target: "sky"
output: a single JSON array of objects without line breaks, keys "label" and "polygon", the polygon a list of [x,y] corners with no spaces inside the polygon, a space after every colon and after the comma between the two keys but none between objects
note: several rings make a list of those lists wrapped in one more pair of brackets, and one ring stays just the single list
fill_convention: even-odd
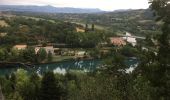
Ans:
[{"label": "sky", "polygon": [[83,8],[98,8],[102,10],[109,11],[111,11],[119,9],[145,9],[149,7],[148,0],[0,0],[0,5],[37,5],[41,6],[45,5],[49,5],[57,7],[66,7]]}]

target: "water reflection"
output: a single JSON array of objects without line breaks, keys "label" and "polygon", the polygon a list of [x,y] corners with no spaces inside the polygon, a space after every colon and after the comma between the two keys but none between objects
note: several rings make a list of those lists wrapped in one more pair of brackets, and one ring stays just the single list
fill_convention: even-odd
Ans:
[{"label": "water reflection", "polygon": [[[67,71],[72,70],[80,70],[84,72],[90,72],[95,70],[101,66],[102,61],[101,60],[93,59],[95,60],[91,60],[77,61],[64,61],[56,63],[44,64],[37,65],[32,69],[27,71],[30,72],[35,72],[39,74],[40,75],[41,75],[48,71],[53,71],[55,73],[65,74]],[[130,67],[125,71],[130,72],[132,72],[134,69],[136,65],[137,67],[138,61],[134,59],[129,59],[125,61],[126,65]],[[0,69],[0,75],[12,74],[10,73],[15,72],[20,68],[18,67],[14,67],[16,68],[4,68]]]},{"label": "water reflection", "polygon": [[53,72],[55,73],[64,74],[62,75],[66,74],[66,71],[63,67],[62,69],[58,67],[59,68],[54,69]]},{"label": "water reflection", "polygon": [[34,72],[35,70],[38,74],[42,74],[48,71],[53,71],[55,73],[65,74],[67,71],[72,70],[80,70],[86,72],[94,71],[97,67],[98,66],[100,66],[101,62],[101,60],[85,60],[83,61],[67,61],[55,63],[47,64],[36,65],[35,69],[34,67]]}]

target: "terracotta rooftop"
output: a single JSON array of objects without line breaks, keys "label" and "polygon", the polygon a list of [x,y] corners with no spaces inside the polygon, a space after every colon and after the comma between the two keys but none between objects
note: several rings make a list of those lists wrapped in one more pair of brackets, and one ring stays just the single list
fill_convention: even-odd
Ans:
[{"label": "terracotta rooftop", "polygon": [[112,37],[110,38],[111,44],[112,44],[116,46],[122,46],[126,45],[126,42],[122,39],[124,38],[116,37]]}]

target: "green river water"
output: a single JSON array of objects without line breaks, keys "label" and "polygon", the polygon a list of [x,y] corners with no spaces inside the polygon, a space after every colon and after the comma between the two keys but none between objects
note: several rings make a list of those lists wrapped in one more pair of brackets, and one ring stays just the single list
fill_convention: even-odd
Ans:
[{"label": "green river water", "polygon": [[[28,69],[24,68],[22,68],[28,70],[28,72],[35,72],[42,75],[44,73],[48,71],[53,71],[54,73],[58,73],[65,74],[67,71],[72,70],[79,70],[84,72],[88,72],[96,70],[96,69],[101,67],[102,63],[102,60],[98,59],[92,59],[94,60],[89,60],[73,61],[75,60],[66,61],[56,62],[58,63],[43,64],[35,65],[35,67],[33,68]],[[10,74],[17,71],[19,69],[21,69],[21,67],[10,67],[8,68],[0,68],[0,75],[5,75]],[[130,66],[128,67],[131,68],[132,68],[139,62],[135,59],[130,58],[125,61],[126,65]],[[130,68],[129,70],[131,70]]]}]

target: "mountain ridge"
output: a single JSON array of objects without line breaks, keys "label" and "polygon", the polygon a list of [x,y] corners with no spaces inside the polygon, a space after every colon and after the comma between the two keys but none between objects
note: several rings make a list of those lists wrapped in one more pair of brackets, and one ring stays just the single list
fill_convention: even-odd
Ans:
[{"label": "mountain ridge", "polygon": [[38,12],[53,13],[97,13],[106,12],[104,11],[103,11],[97,8],[81,8],[65,7],[54,7],[49,5],[45,6],[28,5],[27,5],[0,5],[0,11],[18,11],[25,12],[23,11],[32,12]]}]

